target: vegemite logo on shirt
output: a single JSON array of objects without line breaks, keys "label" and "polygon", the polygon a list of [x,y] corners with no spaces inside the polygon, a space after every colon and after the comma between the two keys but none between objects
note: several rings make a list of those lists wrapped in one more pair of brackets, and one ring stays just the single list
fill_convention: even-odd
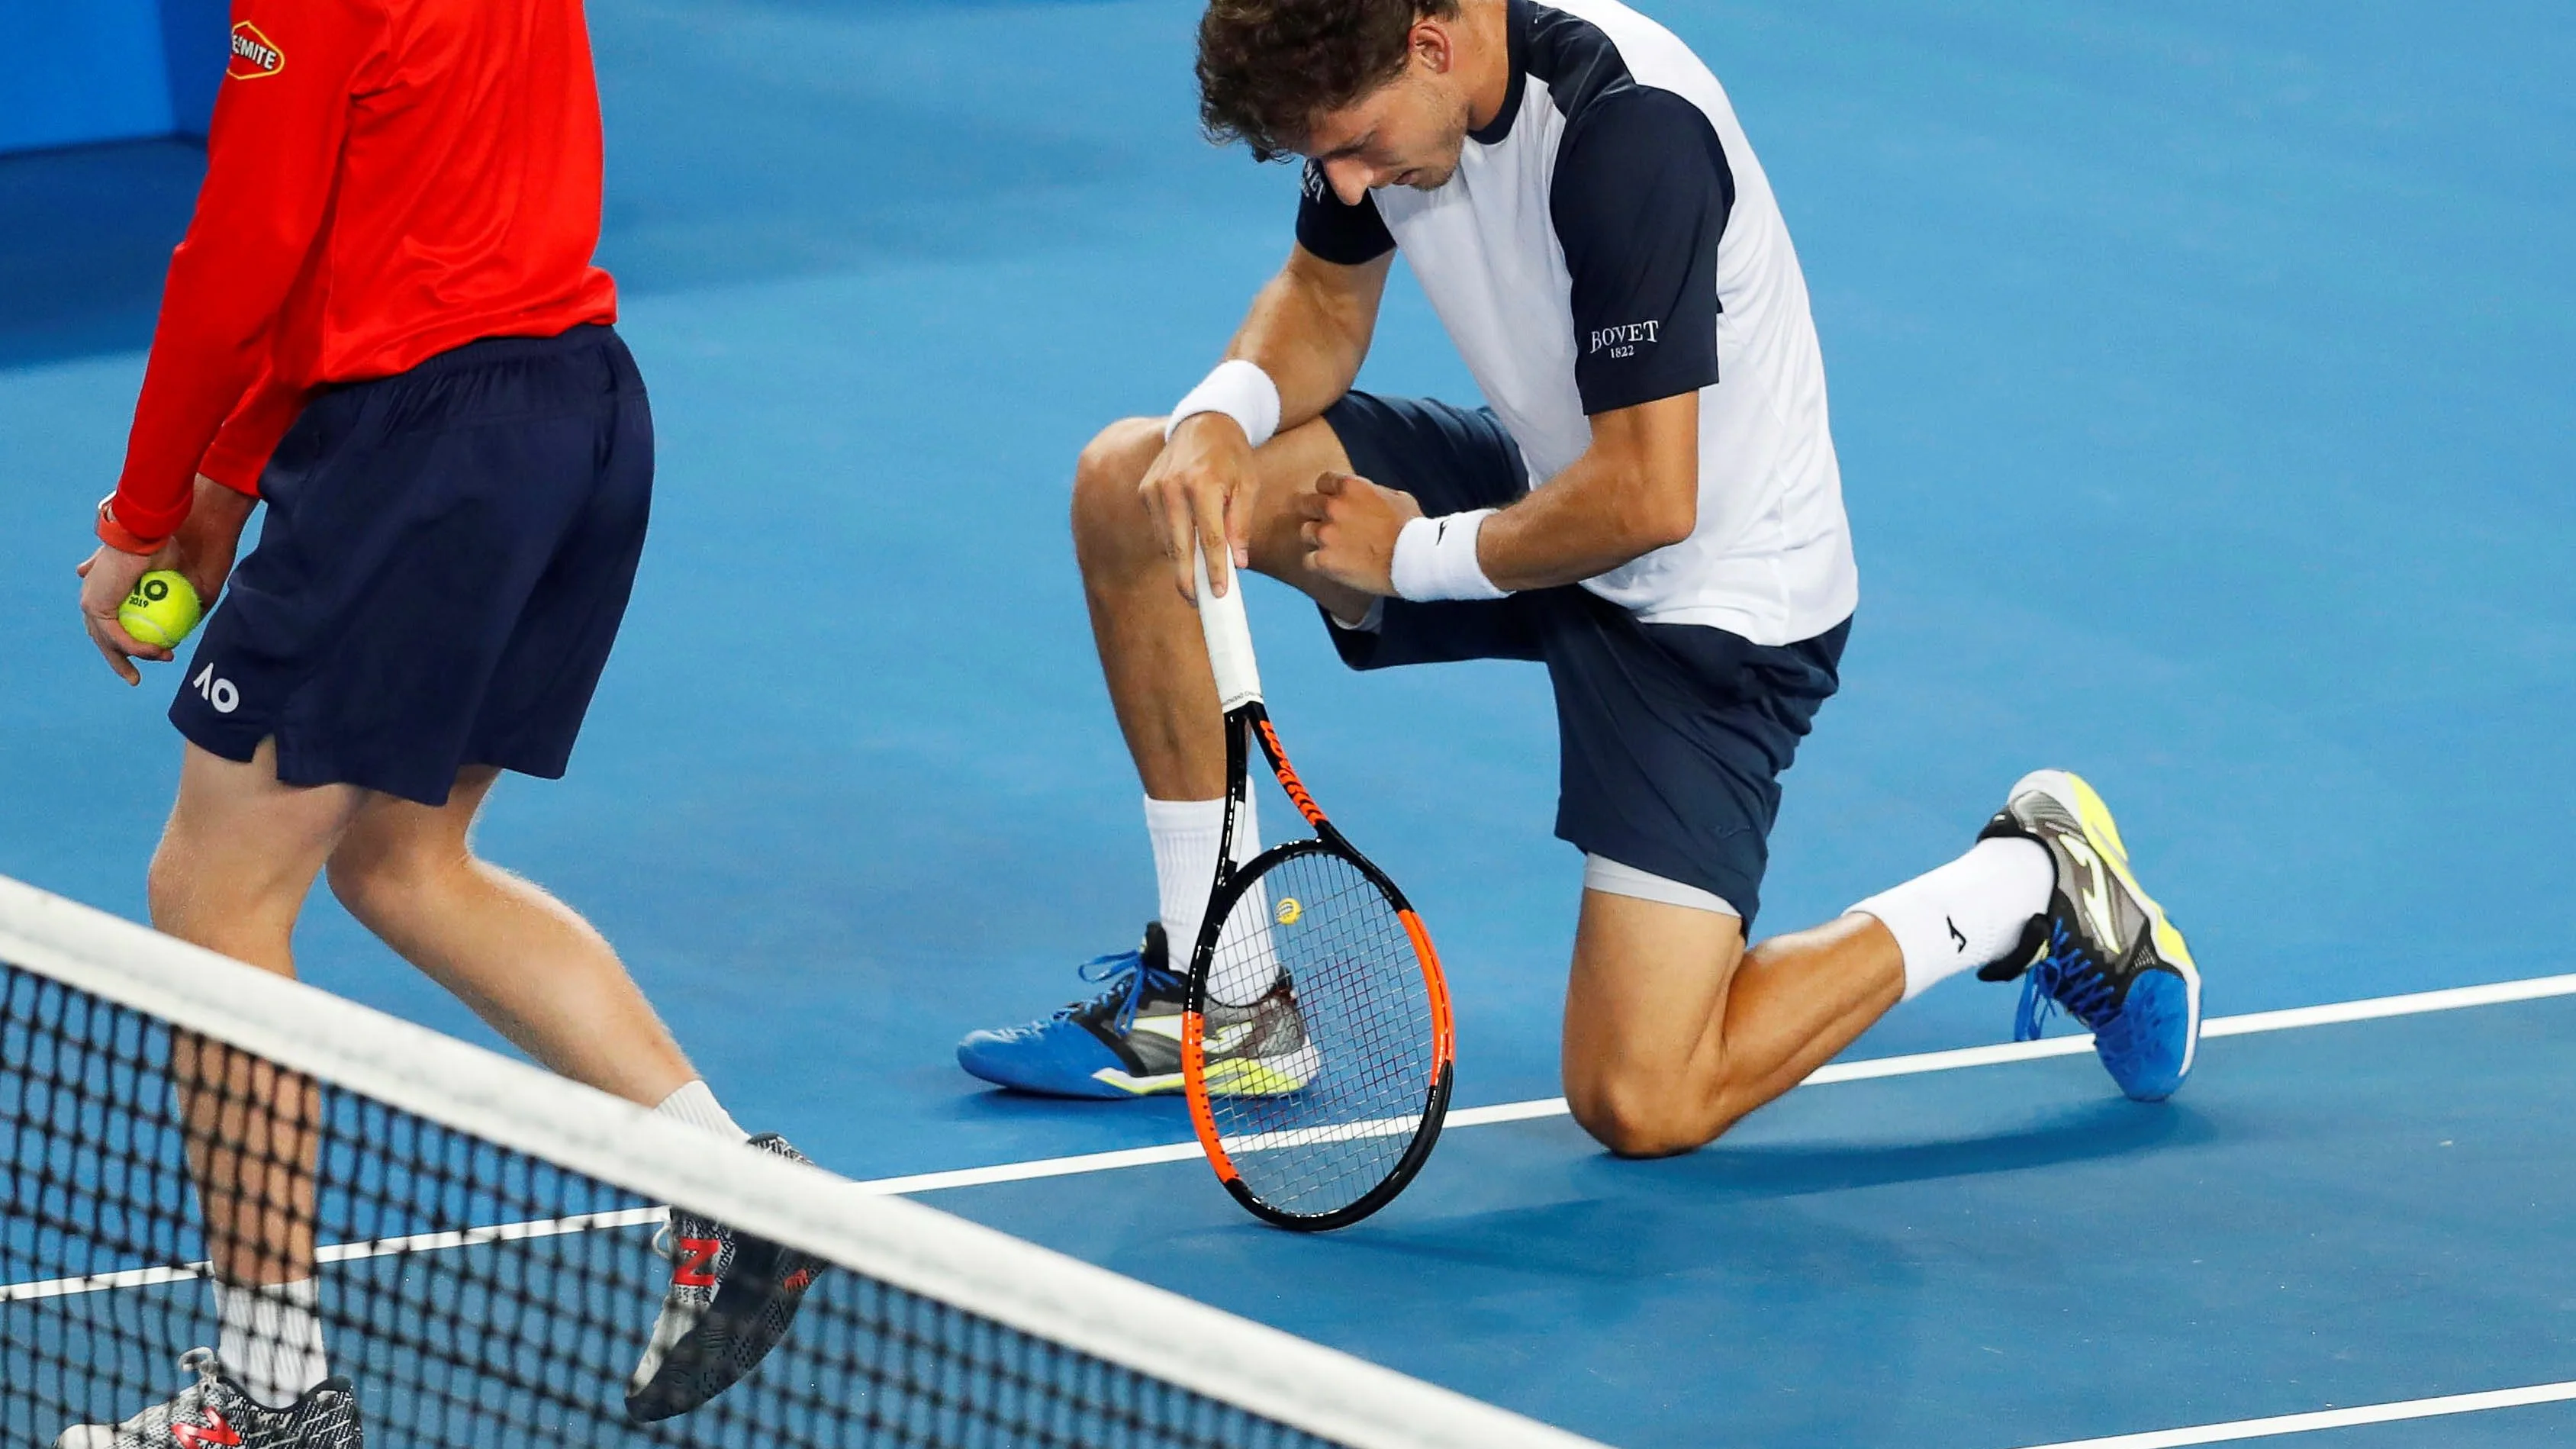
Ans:
[{"label": "vegemite logo on shirt", "polygon": [[249,80],[278,74],[284,67],[285,59],[281,51],[250,21],[241,21],[232,28],[230,42],[231,58],[227,73],[228,79]]},{"label": "vegemite logo on shirt", "polygon": [[1592,330],[1589,353],[1608,351],[1613,358],[1633,357],[1639,344],[1650,345],[1656,342],[1660,323],[1657,319]]}]

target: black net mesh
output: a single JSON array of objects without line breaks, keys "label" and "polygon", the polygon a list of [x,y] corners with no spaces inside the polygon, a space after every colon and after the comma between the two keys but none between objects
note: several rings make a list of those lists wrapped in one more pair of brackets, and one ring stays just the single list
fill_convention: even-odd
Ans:
[{"label": "black net mesh", "polygon": [[[205,1260],[221,1246],[235,1265],[258,1256],[243,1243],[316,1243],[318,1303],[334,1373],[349,1378],[366,1439],[379,1446],[628,1444],[1006,1446],[1305,1446],[1324,1440],[835,1264],[818,1274],[783,1342],[744,1379],[696,1411],[646,1427],[626,1420],[625,1389],[674,1270],[653,1244],[665,1210],[631,1193],[328,1083],[313,1084],[17,965],[0,985],[0,1167],[10,1208],[0,1231],[0,1443],[43,1446],[69,1425],[120,1422],[197,1381],[174,1361],[218,1334]],[[229,1428],[156,1441],[184,1444],[355,1444],[328,1425],[250,1423],[238,1412]],[[207,1211],[230,1208],[232,1221],[264,1224],[210,1246]],[[722,1203],[681,1205],[720,1218]],[[312,1176],[295,1167],[309,1143]]]},{"label": "black net mesh", "polygon": [[1231,903],[1211,965],[1205,1019],[1211,1116],[1243,1184],[1261,1201],[1289,1215],[1320,1218],[1350,1207],[1389,1179],[1423,1127],[1437,1068],[1434,1011],[1425,963],[1395,903],[1354,863],[1326,849],[1311,849],[1272,858]]}]

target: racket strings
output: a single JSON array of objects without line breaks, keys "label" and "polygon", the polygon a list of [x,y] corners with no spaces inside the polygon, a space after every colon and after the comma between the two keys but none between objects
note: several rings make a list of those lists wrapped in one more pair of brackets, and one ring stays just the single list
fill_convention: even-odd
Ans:
[{"label": "racket strings", "polygon": [[1275,1209],[1318,1216],[1353,1204],[1393,1174],[1423,1123],[1436,1066],[1433,1010],[1423,966],[1403,918],[1370,878],[1346,858],[1320,852],[1289,856],[1266,869],[1230,906],[1209,971],[1208,1031],[1214,1035],[1232,1026],[1241,1041],[1302,1078],[1303,1086],[1287,1091],[1217,1093],[1211,1076],[1210,1114],[1245,1187]]}]

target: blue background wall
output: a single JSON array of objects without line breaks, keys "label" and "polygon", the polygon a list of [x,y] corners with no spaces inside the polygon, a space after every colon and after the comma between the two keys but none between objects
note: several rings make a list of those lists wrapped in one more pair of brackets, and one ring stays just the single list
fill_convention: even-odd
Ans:
[{"label": "blue background wall", "polygon": [[[216,90],[227,67],[230,20],[229,0],[157,0],[163,36],[164,68],[176,134],[204,136],[215,100]],[[2,6],[19,0],[0,0]]]},{"label": "blue background wall", "polygon": [[22,0],[0,0],[0,35],[8,35],[15,57],[0,95],[0,153],[174,134],[203,134],[225,62],[228,9],[223,0],[82,0],[69,4]]}]

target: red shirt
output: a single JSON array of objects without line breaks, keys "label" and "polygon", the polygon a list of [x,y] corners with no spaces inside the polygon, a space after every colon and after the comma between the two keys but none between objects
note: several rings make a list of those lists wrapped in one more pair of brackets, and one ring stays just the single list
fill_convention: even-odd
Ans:
[{"label": "red shirt", "polygon": [[593,264],[602,203],[602,137],[596,85],[580,0],[235,0],[232,57],[211,124],[209,168],[187,236],[174,255],[123,472],[103,534],[153,541],[174,532],[189,512],[197,471],[251,495],[269,455],[309,398],[322,387],[396,374],[431,356],[486,336],[550,336],[577,324],[615,320],[613,279]]}]

